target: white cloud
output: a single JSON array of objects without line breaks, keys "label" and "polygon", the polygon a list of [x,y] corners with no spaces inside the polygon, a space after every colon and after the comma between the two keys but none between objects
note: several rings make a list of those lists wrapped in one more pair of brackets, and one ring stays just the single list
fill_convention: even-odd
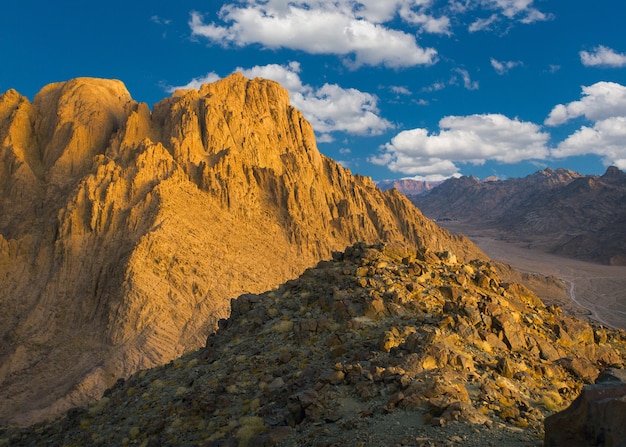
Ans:
[{"label": "white cloud", "polygon": [[435,18],[426,14],[417,12],[407,7],[400,8],[400,15],[408,24],[417,25],[425,32],[435,34],[444,34],[448,35],[452,34],[450,27],[451,23],[449,18],[445,16],[439,18]]},{"label": "white cloud", "polygon": [[444,117],[439,124],[440,130],[438,134],[429,134],[427,129],[419,128],[400,132],[388,143],[382,147],[378,155],[369,159],[371,163],[387,166],[390,170],[410,175],[438,175],[449,176],[459,172],[458,163],[484,164],[488,159],[504,163],[516,163],[524,160],[543,159],[548,156],[547,142],[549,137],[538,125],[513,119],[497,114]]},{"label": "white cloud", "polygon": [[574,118],[583,117],[594,123],[590,126],[583,126],[560,143],[552,151],[552,156],[558,158],[580,155],[593,154],[601,157],[605,165],[615,165],[622,169],[626,169],[626,87],[620,84],[609,82],[600,82],[583,88],[581,100],[555,106],[546,120],[546,125],[557,126],[563,124]]},{"label": "white cloud", "polygon": [[552,15],[544,13],[533,6],[534,0],[480,0],[470,1],[468,0],[463,4],[459,2],[453,3],[453,7],[457,11],[465,13],[470,10],[474,9],[491,13],[487,18],[479,18],[473,21],[467,29],[471,32],[490,30],[497,24],[504,20],[513,21],[518,21],[524,24],[530,24],[541,21],[552,20]]},{"label": "white cloud", "polygon": [[424,92],[432,92],[442,90],[446,87],[445,83],[441,82],[437,82],[427,87],[425,87],[421,90]]},{"label": "white cloud", "polygon": [[582,64],[586,66],[625,67],[626,65],[626,54],[622,53],[617,53],[612,49],[601,45],[594,48],[591,52],[583,51],[579,52]]},{"label": "white cloud", "polygon": [[[457,68],[455,71],[460,74],[463,81],[463,85],[465,89],[471,90],[475,90],[479,88],[479,83],[476,81],[472,81],[471,79],[468,71],[464,69]],[[454,79],[453,82],[454,84]]]},{"label": "white cloud", "polygon": [[311,123],[316,132],[326,133],[336,131],[344,131],[352,134],[363,135],[377,135],[393,127],[391,123],[378,115],[377,96],[354,89],[345,89],[335,84],[324,84],[321,88],[308,90],[304,92],[296,92],[292,94],[292,104],[301,111]]},{"label": "white cloud", "polygon": [[192,12],[189,23],[193,35],[203,37],[215,44],[240,47],[257,44],[265,48],[298,50],[313,54],[335,55],[341,57],[346,65],[355,68],[365,65],[398,68],[437,63],[437,51],[433,48],[422,47],[415,38],[425,33],[445,35],[453,35],[453,26],[469,26],[469,31],[489,30],[499,25],[508,26],[510,22],[527,23],[551,19],[550,15],[542,12],[533,6],[533,0],[474,0],[439,2],[428,0],[232,0],[223,3],[215,20],[207,19],[199,12]]},{"label": "white cloud", "polygon": [[331,135],[327,134],[321,134],[316,136],[316,141],[318,144],[321,143],[331,143],[335,141],[335,140]]},{"label": "white cloud", "polygon": [[583,116],[590,120],[595,121],[601,120],[617,116],[626,116],[626,87],[617,83],[601,81],[590,86],[582,86],[582,99],[578,101],[574,101],[564,105],[560,104],[554,107],[545,121],[545,125],[556,126],[563,124],[572,119]]},{"label": "white cloud", "polygon": [[609,118],[596,122],[593,127],[584,126],[559,144],[552,152],[553,157],[562,158],[578,155],[593,154],[597,155],[601,157],[605,166],[614,165],[623,170],[626,169],[626,116],[618,116]]},{"label": "white cloud", "polygon": [[[270,64],[263,66],[256,66],[246,69],[239,67],[234,70],[249,78],[260,77],[273,80],[278,82],[289,91],[292,105],[301,111],[305,117],[312,125],[318,135],[318,142],[330,142],[334,140],[328,133],[340,131],[356,135],[378,135],[393,127],[392,123],[379,116],[378,99],[375,95],[350,88],[346,89],[334,84],[326,84],[318,88],[303,84],[299,76],[300,66],[298,62],[292,62],[287,65]],[[212,72],[203,77],[195,78],[185,86],[179,87],[167,87],[168,92],[181,88],[199,88],[203,83],[214,82],[221,77]]]},{"label": "white cloud", "polygon": [[492,57],[490,60],[492,66],[499,75],[506,74],[511,69],[522,65],[522,62],[518,61],[499,61]]},{"label": "white cloud", "polygon": [[[408,0],[397,0],[389,2],[360,2],[346,0],[333,2],[329,1],[296,2],[249,0],[238,4],[230,3],[223,6],[219,15],[222,25],[204,22],[204,18],[197,12],[192,12],[190,23],[193,34],[223,45],[246,46],[252,44],[259,44],[267,48],[286,48],[303,51],[313,54],[333,54],[343,57],[346,63],[354,67],[365,65],[382,65],[395,68],[434,64],[437,59],[437,52],[431,48],[420,48],[413,34],[382,25],[395,16],[397,8]],[[420,24],[428,32],[428,25],[440,30],[443,25],[430,25],[430,18]]]},{"label": "white cloud", "polygon": [[412,93],[407,87],[403,86],[390,86],[389,89],[392,92],[399,95],[403,95],[407,96],[412,95]]},{"label": "white cloud", "polygon": [[483,2],[486,6],[490,6],[494,9],[498,10],[505,16],[510,19],[518,18],[521,22],[526,24],[535,22],[548,20],[550,16],[541,12],[532,6],[534,1],[535,0],[483,0]]},{"label": "white cloud", "polygon": [[493,14],[489,17],[484,19],[478,19],[473,22],[468,28],[469,32],[474,32],[487,30],[491,29],[491,27],[498,19],[497,14]]},{"label": "white cloud", "polygon": [[261,66],[257,66],[247,69],[239,67],[234,71],[240,72],[245,76],[251,79],[258,77],[273,80],[279,83],[293,94],[297,92],[302,93],[310,88],[303,85],[299,75],[301,70],[300,63],[291,61],[287,65],[271,64]]},{"label": "white cloud", "polygon": [[177,90],[184,89],[199,89],[201,85],[214,82],[222,78],[214,72],[210,72],[205,75],[200,77],[194,78],[186,84],[181,86],[165,86],[165,89],[168,93],[172,93]]},{"label": "white cloud", "polygon": [[154,15],[152,16],[151,17],[151,21],[156,24],[159,25],[164,25],[166,26],[170,24],[172,20],[168,19],[164,19],[158,16],[159,15]]}]

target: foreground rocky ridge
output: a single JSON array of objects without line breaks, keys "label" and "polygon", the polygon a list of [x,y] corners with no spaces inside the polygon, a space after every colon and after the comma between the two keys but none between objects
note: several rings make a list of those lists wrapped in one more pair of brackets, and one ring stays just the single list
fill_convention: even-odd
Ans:
[{"label": "foreground rocky ridge", "polygon": [[0,425],[31,423],[100,397],[105,388],[136,371],[161,364],[201,346],[220,320],[229,314],[229,297],[270,289],[356,241],[399,241],[421,250],[454,250],[461,259],[485,257],[474,245],[435,226],[399,193],[381,193],[369,179],[354,175],[317,151],[312,127],[289,103],[288,92],[274,82],[235,75],[196,90],[180,91],[152,107],[134,101],[120,81],[83,78],[46,86],[31,101],[12,90],[0,95],[0,345]]},{"label": "foreground rocky ridge", "polygon": [[545,169],[523,178],[502,180],[486,179],[482,181],[474,177],[463,177],[448,180],[426,195],[411,196],[411,200],[429,217],[439,220],[454,220],[467,226],[467,232],[472,228],[482,231],[495,231],[496,235],[509,241],[529,243],[560,255],[575,257],[611,265],[626,265],[626,174],[615,167],[609,167],[603,176],[585,176],[566,169]]},{"label": "foreground rocky ridge", "polygon": [[501,282],[494,268],[486,261],[461,262],[450,252],[435,253],[392,247],[371,246],[360,243],[305,271],[303,275],[261,295],[245,294],[233,301],[231,319],[220,321],[220,330],[208,339],[205,348],[160,367],[143,371],[107,390],[103,399],[85,408],[73,409],[62,419],[21,431],[0,431],[0,443],[14,446],[49,445],[173,445],[238,446],[405,445],[532,446],[541,444],[543,417],[566,406],[578,395],[584,384],[592,383],[604,367],[624,367],[626,337],[623,331],[615,331],[562,315],[558,308],[547,308],[534,294],[520,285]]}]

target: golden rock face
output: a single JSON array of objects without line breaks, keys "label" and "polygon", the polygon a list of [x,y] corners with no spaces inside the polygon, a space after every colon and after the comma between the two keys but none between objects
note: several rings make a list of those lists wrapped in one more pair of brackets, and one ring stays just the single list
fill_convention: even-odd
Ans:
[{"label": "golden rock face", "polygon": [[31,101],[12,90],[0,95],[0,336],[0,425],[32,423],[98,397],[119,377],[169,361],[186,351],[202,346],[219,319],[229,315],[229,299],[245,292],[259,293],[301,273],[305,268],[356,241],[397,243],[423,253],[450,250],[461,260],[484,256],[475,246],[438,228],[397,192],[381,193],[369,179],[354,175],[317,151],[312,126],[289,103],[288,92],[274,82],[235,75],[196,90],[180,91],[150,108],[133,100],[121,81],[82,78],[47,86]]}]

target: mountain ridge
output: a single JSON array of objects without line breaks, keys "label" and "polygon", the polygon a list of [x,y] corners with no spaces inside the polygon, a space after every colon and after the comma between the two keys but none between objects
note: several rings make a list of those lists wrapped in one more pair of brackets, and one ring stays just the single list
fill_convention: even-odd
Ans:
[{"label": "mountain ridge", "polygon": [[557,254],[613,265],[624,265],[626,261],[626,249],[623,223],[626,219],[626,175],[616,167],[609,167],[604,175],[582,175],[566,169],[545,169],[523,178],[494,181],[483,181],[469,177],[447,180],[426,196],[412,196],[411,200],[428,216],[440,221],[453,220],[481,231],[495,231],[498,237],[517,242],[524,242]]},{"label": "mountain ridge", "polygon": [[398,192],[381,193],[370,179],[353,174],[318,152],[312,126],[290,105],[287,91],[274,82],[260,79],[249,80],[237,74],[195,90],[179,91],[153,106],[135,102],[120,81],[81,78],[45,86],[31,102],[13,90],[0,95],[0,305],[4,310],[0,317],[0,424],[29,424],[98,398],[117,378],[169,361],[199,346],[229,312],[229,298],[247,292],[260,292],[296,276],[320,259],[359,240],[409,245],[427,257],[447,249],[460,259],[487,258],[472,242],[439,229]]}]

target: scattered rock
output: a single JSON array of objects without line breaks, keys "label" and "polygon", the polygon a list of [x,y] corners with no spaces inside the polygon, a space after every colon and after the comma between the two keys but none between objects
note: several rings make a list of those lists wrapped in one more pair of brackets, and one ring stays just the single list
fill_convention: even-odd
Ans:
[{"label": "scattered rock", "polygon": [[[514,289],[501,287],[497,275],[486,261],[422,263],[418,277],[405,258],[420,259],[419,253],[397,247],[360,243],[304,272],[300,277],[264,294],[240,296],[241,302],[233,302],[234,313],[208,341],[206,349],[190,353],[170,364],[138,373],[107,391],[107,400],[68,414],[65,418],[24,431],[9,431],[2,434],[10,445],[25,446],[44,441],[59,445],[70,442],[89,444],[95,439],[108,439],[111,445],[121,445],[132,430],[135,443],[154,442],[171,445],[192,445],[201,443],[296,446],[305,438],[315,445],[397,445],[425,434],[431,445],[459,445],[457,435],[469,446],[495,445],[534,446],[543,435],[543,418],[569,404],[603,365],[597,354],[582,361],[578,354],[600,352],[596,336],[587,336],[604,330],[603,345],[612,348],[616,364],[623,365],[626,342],[623,332],[576,322],[550,311],[537,300],[515,295]],[[460,271],[479,273],[489,280],[489,289],[470,282],[461,290],[455,278]],[[369,317],[367,305],[376,296],[387,309],[394,304],[397,310]],[[358,285],[360,267],[373,268],[366,287]],[[560,343],[566,328],[570,328],[572,345]],[[553,362],[541,357],[547,357],[560,356]]]}]

